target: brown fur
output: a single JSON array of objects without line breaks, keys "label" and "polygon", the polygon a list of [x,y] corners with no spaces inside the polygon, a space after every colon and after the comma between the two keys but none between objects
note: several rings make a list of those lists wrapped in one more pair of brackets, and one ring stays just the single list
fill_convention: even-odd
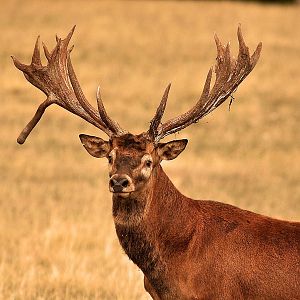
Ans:
[{"label": "brown fur", "polygon": [[132,165],[136,166],[139,158],[149,150],[156,163],[150,177],[142,187],[125,198],[118,194],[113,194],[113,213],[117,234],[121,245],[128,256],[143,272],[145,276],[145,287],[154,299],[300,299],[300,223],[295,223],[277,220],[267,217],[229,205],[212,201],[196,201],[182,195],[174,186],[161,167],[155,150],[152,144],[141,143],[142,135],[137,140],[124,138],[113,140],[112,144],[118,147],[119,155],[130,152],[132,163],[122,167],[127,174],[132,174]]}]

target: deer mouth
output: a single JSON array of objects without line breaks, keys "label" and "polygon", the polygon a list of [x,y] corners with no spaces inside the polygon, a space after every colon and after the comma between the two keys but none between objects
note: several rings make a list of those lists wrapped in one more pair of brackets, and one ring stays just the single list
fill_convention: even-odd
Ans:
[{"label": "deer mouth", "polygon": [[126,194],[130,194],[130,193],[135,191],[135,189],[133,188],[125,188],[113,187],[115,188],[109,187],[109,191],[114,194],[120,194],[120,195],[124,194],[122,195]]},{"label": "deer mouth", "polygon": [[121,198],[128,198],[130,196],[131,192],[112,192],[113,195]]}]

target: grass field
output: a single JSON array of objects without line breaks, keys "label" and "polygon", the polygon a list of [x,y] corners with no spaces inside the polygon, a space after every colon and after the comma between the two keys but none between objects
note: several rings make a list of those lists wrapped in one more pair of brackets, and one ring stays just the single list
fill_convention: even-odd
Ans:
[{"label": "grass field", "polygon": [[142,275],[123,253],[117,240],[111,215],[111,197],[107,189],[107,161],[90,158],[82,147],[78,138],[79,133],[104,135],[82,121],[57,107],[51,107],[23,146],[17,145],[16,138],[45,96],[28,84],[20,72],[14,68],[9,56],[13,54],[28,64],[37,34],[50,46],[54,46],[55,32],[64,37],[75,23],[77,27],[73,40],[75,46],[72,59],[83,89],[90,101],[94,101],[96,86],[101,82],[103,97],[109,114],[134,134],[146,130],[167,83],[173,82],[165,119],[187,110],[196,100],[201,91],[207,71],[216,57],[213,35],[216,31],[224,42],[231,41],[233,51],[237,50],[236,28],[241,22],[245,38],[252,51],[259,41],[263,41],[263,51],[259,64],[237,91],[230,113],[227,103],[202,121],[175,136],[181,138],[188,137],[190,142],[184,153],[174,161],[163,166],[176,185],[185,195],[200,199],[215,199],[270,216],[292,220],[300,220],[300,146],[299,126],[300,114],[300,6],[261,5],[253,3],[168,1],[109,2],[91,1],[50,1],[1,1],[0,21],[1,37],[1,51],[0,94],[1,104],[0,175],[0,299],[148,299],[143,287]]}]

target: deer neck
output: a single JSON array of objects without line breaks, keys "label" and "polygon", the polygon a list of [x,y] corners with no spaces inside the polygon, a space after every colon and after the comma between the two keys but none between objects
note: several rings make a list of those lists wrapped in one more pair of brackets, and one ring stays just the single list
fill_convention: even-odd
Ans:
[{"label": "deer neck", "polygon": [[[176,216],[179,204],[184,198],[174,186],[168,177],[159,165],[154,171],[155,172],[152,176],[148,185],[144,190],[127,198],[113,197],[113,212],[116,230],[121,245],[128,256],[144,273],[153,286],[155,286],[157,292],[162,291],[166,291],[169,287],[165,285],[166,271],[165,256],[168,255],[168,248],[171,248],[170,240],[171,236],[167,236],[166,233],[171,234],[176,226]],[[172,224],[172,228],[168,227]]]}]

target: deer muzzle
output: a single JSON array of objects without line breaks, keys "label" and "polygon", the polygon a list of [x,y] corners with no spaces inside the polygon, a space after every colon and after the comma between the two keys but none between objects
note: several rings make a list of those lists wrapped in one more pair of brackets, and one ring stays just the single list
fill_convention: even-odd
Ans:
[{"label": "deer muzzle", "polygon": [[128,175],[124,174],[115,174],[110,178],[109,183],[109,188],[110,192],[115,193],[129,193],[135,190],[134,185],[131,178]]}]

